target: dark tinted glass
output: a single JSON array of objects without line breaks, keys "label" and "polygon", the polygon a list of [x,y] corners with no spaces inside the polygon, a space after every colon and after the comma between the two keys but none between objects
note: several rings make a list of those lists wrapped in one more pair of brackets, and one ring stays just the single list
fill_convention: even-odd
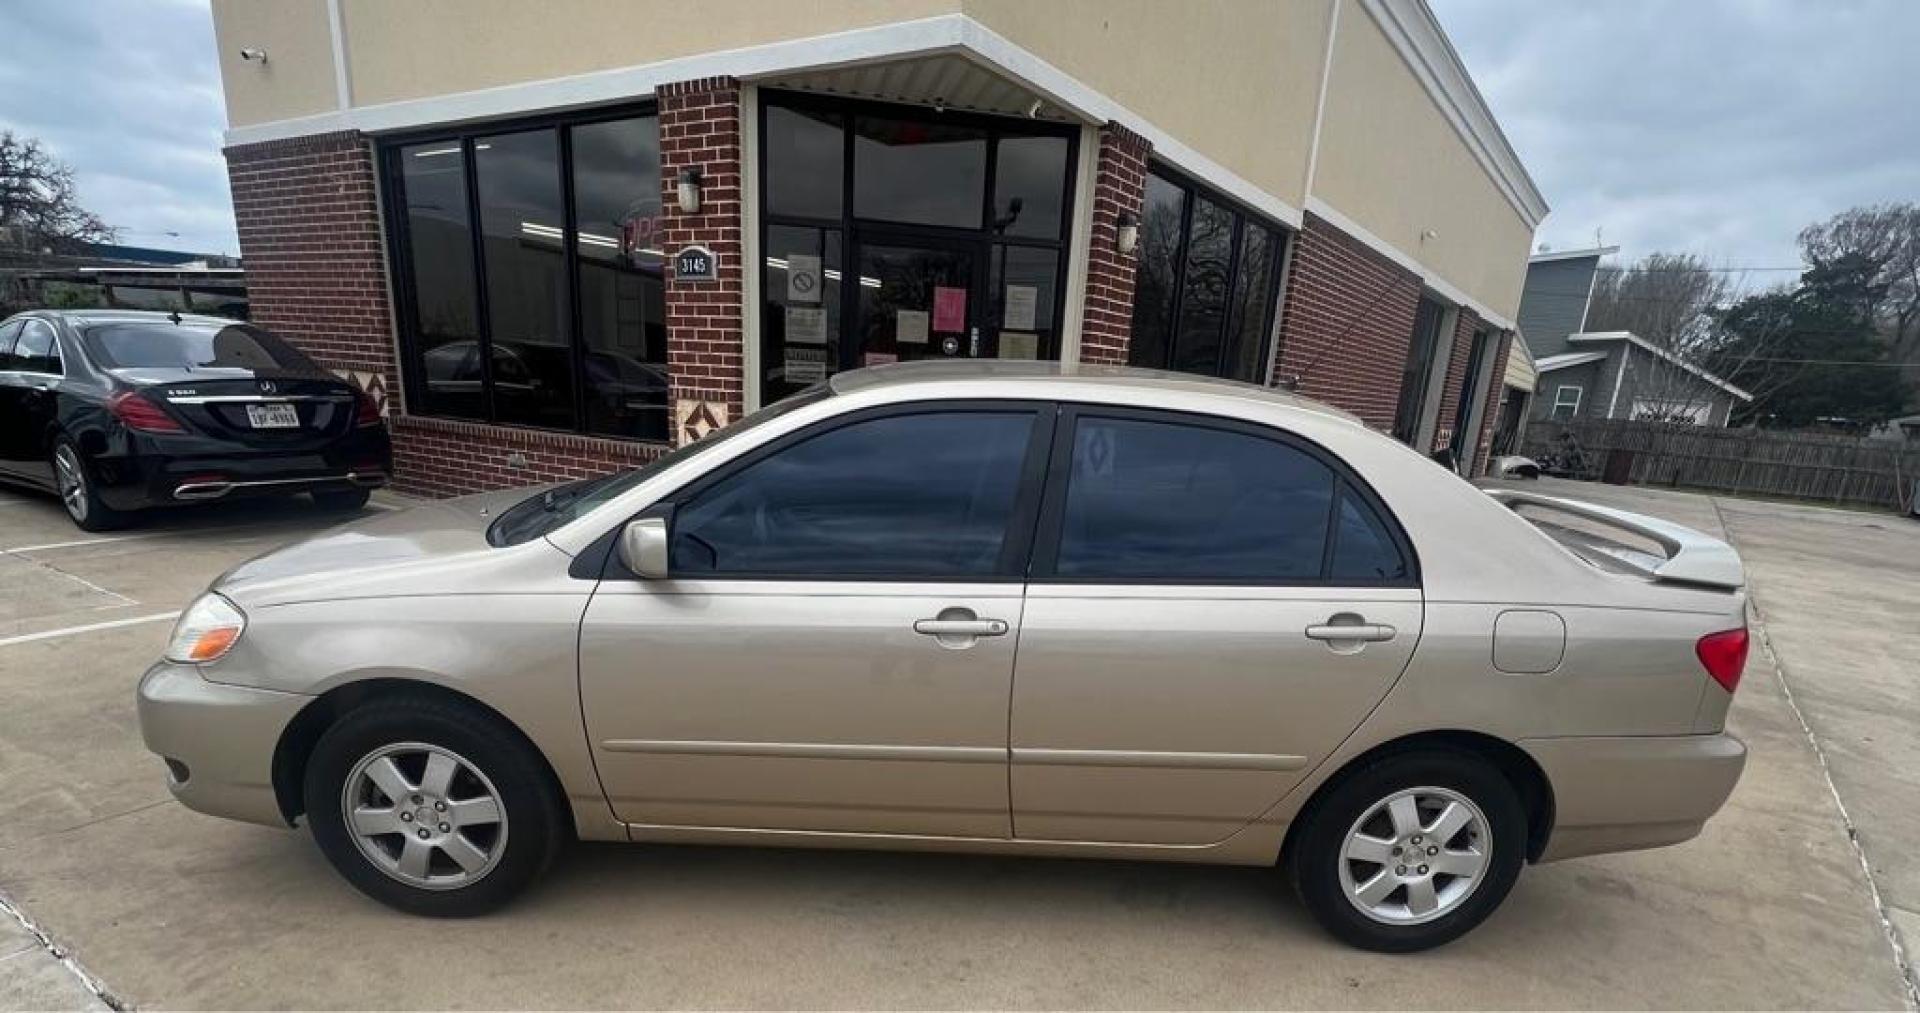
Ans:
[{"label": "dark tinted glass", "polygon": [[[771,225],[767,227],[763,282],[762,341],[765,388],[770,400],[787,396],[838,372],[840,360],[842,269],[841,232],[831,229]],[[790,273],[795,260],[803,265],[800,279]],[[808,271],[810,257],[819,259],[818,272]]]},{"label": "dark tinted glass", "polygon": [[872,117],[855,118],[855,213],[858,217],[905,223],[980,229],[984,202],[987,137],[983,129]]},{"label": "dark tinted glass", "polygon": [[219,369],[320,372],[321,368],[307,356],[270,333],[254,326],[239,324],[220,327],[163,323],[114,323],[87,327],[81,336],[89,354],[102,368]]},{"label": "dark tinted glass", "polygon": [[1185,195],[1179,187],[1157,175],[1148,175],[1139,231],[1135,296],[1132,317],[1130,361],[1133,365],[1151,368],[1166,367],[1178,268],[1183,236],[1181,226]]},{"label": "dark tinted glass", "polygon": [[766,111],[765,139],[767,168],[766,189],[769,213],[822,218],[839,218],[842,214],[845,177],[845,156],[843,119],[840,115],[769,106]]},{"label": "dark tinted glass", "polygon": [[459,143],[449,140],[402,147],[397,152],[404,191],[404,218],[412,287],[413,334],[424,363],[419,393],[422,413],[486,418],[487,407],[476,363],[469,371],[455,368],[477,355],[478,319],[463,154]]},{"label": "dark tinted glass", "polygon": [[16,321],[11,323],[0,325],[0,371],[9,370],[13,368],[10,363],[17,338],[25,321]]},{"label": "dark tinted glass", "polygon": [[997,146],[992,230],[1003,235],[1055,239],[1060,237],[1069,145],[1067,139],[1060,137],[1002,137]]},{"label": "dark tinted glass", "polygon": [[1077,424],[1056,569],[1060,576],[1099,579],[1276,581],[1317,580],[1321,575],[1334,480],[1331,470],[1311,455],[1280,442],[1242,433],[1185,424],[1124,419],[1084,418]]},{"label": "dark tinted glass", "polygon": [[540,130],[478,138],[473,144],[480,227],[484,243],[488,323],[493,355],[493,408],[497,422],[565,429],[574,428],[573,384],[563,232],[564,222],[557,131]]},{"label": "dark tinted glass", "polygon": [[27,320],[18,339],[12,359],[12,369],[24,372],[33,372],[59,375],[63,370],[54,332],[46,323],[36,320]]},{"label": "dark tinted glass", "polygon": [[1054,348],[1059,252],[1052,249],[997,244],[992,253],[992,309],[997,326],[993,333],[991,347],[983,348],[982,355],[1007,359],[1049,358],[1049,349]]},{"label": "dark tinted glass", "polygon": [[1379,517],[1367,503],[1349,490],[1344,489],[1334,551],[1331,576],[1334,582],[1353,581],[1362,583],[1401,579],[1407,575],[1407,564]]},{"label": "dark tinted glass", "polygon": [[874,419],[842,426],[785,449],[729,477],[677,511],[673,520],[672,567],[676,572],[805,576],[985,577],[995,573],[1011,515],[1034,419],[1030,413],[940,412]]},{"label": "dark tinted glass", "polygon": [[1226,208],[1202,197],[1196,199],[1187,235],[1187,251],[1172,369],[1212,375],[1218,374],[1223,331],[1226,319],[1236,216]]},{"label": "dark tinted glass", "polygon": [[1426,399],[1427,390],[1445,310],[1437,301],[1423,298],[1419,302],[1404,364],[1402,381],[1392,433],[1396,439],[1411,443],[1417,435]]},{"label": "dark tinted glass", "polygon": [[1224,375],[1229,378],[1258,383],[1264,377],[1265,363],[1262,358],[1274,295],[1271,285],[1273,268],[1278,244],[1275,234],[1248,222],[1242,229],[1239,260],[1233,284],[1232,306]]},{"label": "dark tinted glass", "polygon": [[657,119],[649,116],[582,125],[571,130],[573,185],[579,289],[579,323],[585,355],[583,364],[585,427],[588,432],[661,440],[668,435],[665,312],[661,218],[660,156]]}]

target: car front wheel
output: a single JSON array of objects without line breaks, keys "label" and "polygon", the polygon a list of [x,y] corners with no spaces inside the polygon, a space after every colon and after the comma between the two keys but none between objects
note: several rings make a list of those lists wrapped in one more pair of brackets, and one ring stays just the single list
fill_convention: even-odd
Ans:
[{"label": "car front wheel", "polygon": [[498,908],[527,887],[551,861],[562,845],[562,804],[540,757],[520,735],[483,710],[430,699],[373,702],[348,713],[321,736],[308,763],[304,788],[307,815],[317,842],[334,867],[357,888],[388,905],[415,914],[455,917],[478,915]]},{"label": "car front wheel", "polygon": [[1514,884],[1523,860],[1527,823],[1518,794],[1496,766],[1465,752],[1434,750],[1389,755],[1343,777],[1307,814],[1291,856],[1291,873],[1302,902],[1327,930],[1350,945],[1383,952],[1412,952],[1442,945],[1468,932],[1496,910]]}]

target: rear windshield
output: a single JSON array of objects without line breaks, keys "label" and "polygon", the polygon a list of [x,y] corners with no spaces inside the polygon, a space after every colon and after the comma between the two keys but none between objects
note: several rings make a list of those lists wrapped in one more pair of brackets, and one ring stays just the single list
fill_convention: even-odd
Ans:
[{"label": "rear windshield", "polygon": [[102,368],[213,369],[316,371],[320,368],[304,354],[265,330],[246,324],[215,326],[190,322],[114,322],[87,327],[82,338],[90,355]]}]

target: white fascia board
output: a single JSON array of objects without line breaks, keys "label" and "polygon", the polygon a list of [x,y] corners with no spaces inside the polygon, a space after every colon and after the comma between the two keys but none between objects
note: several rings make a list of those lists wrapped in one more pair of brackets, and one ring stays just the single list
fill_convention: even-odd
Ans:
[{"label": "white fascia board", "polygon": [[1620,246],[1604,246],[1584,249],[1538,253],[1529,257],[1529,264],[1542,263],[1585,258],[1592,258],[1596,259],[1618,253]]},{"label": "white fascia board", "polygon": [[1155,156],[1292,229],[1302,226],[1302,210],[1231,171],[1125,107],[964,14],[951,14],[541,81],[521,83],[415,100],[353,107],[338,112],[229,129],[224,140],[231,146],[349,129],[378,133],[631,101],[650,96],[663,84],[706,77],[729,76],[746,81],[777,75],[944,53],[961,53],[1044,97],[1050,104],[1095,125],[1115,121],[1150,141]]},{"label": "white fascia board", "polygon": [[1420,277],[1423,284],[1449,302],[1472,309],[1482,320],[1502,330],[1513,330],[1516,326],[1511,319],[1491,309],[1450,283],[1415,258],[1377,236],[1317,196],[1309,196],[1306,202],[1308,211],[1325,220],[1339,230],[1398,265]]},{"label": "white fascia board", "polygon": [[1509,142],[1425,0],[1360,0],[1362,7],[1369,13],[1444,115],[1531,230],[1548,214],[1548,205]]},{"label": "white fascia board", "polygon": [[1534,364],[1535,373],[1545,373],[1604,360],[1609,356],[1606,352],[1588,352],[1586,353],[1573,353],[1551,356],[1537,360]]},{"label": "white fascia board", "polygon": [[1569,335],[1567,339],[1570,343],[1588,343],[1620,340],[1645,350],[1659,358],[1686,371],[1707,382],[1712,384],[1745,401],[1754,401],[1754,396],[1712,373],[1694,364],[1681,359],[1666,350],[1639,336],[1627,331],[1609,331],[1605,332],[1586,332]]}]

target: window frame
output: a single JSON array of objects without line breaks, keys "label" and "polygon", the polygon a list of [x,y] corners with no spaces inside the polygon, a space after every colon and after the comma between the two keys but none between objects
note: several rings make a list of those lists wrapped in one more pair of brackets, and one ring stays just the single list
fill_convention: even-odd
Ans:
[{"label": "window frame", "polygon": [[[1554,401],[1547,416],[1550,421],[1563,422],[1570,422],[1578,417],[1584,394],[1584,386],[1572,384],[1556,385]],[[1561,407],[1570,407],[1572,410],[1566,419],[1560,419],[1556,414]],[[1563,400],[1563,394],[1570,390],[1574,392],[1573,401],[1569,404]]]},{"label": "window frame", "polygon": [[[1403,525],[1371,486],[1338,456],[1312,440],[1269,425],[1202,413],[1085,403],[1061,403],[1055,422],[1049,465],[1028,571],[1029,583],[1063,585],[1314,588],[1420,588],[1421,572],[1419,557]],[[1083,418],[1112,419],[1167,424],[1220,431],[1267,440],[1308,455],[1330,469],[1334,476],[1333,491],[1329,498],[1327,536],[1322,549],[1321,573],[1318,578],[1217,577],[1071,576],[1056,572],[1078,421]],[[1362,580],[1333,577],[1331,570],[1336,551],[1340,513],[1344,498],[1353,495],[1373,511],[1407,566],[1405,577]]]},{"label": "window frame", "polygon": [[[973,413],[990,414],[1023,413],[1033,416],[1029,439],[1019,471],[1017,487],[1000,555],[990,573],[966,575],[884,574],[820,574],[761,572],[670,572],[669,579],[692,581],[743,581],[809,583],[1017,584],[1025,581],[1045,479],[1049,453],[1057,423],[1058,408],[1052,401],[1017,399],[947,399],[895,403],[842,413],[777,438],[686,483],[615,529],[641,517],[666,517],[670,544],[673,537],[674,515],[713,488],[760,462],[807,441],[853,425],[881,419],[933,414]],[[637,579],[612,552],[603,579]]]},{"label": "window frame", "polygon": [[[7,357],[10,368],[5,370],[19,375],[60,379],[66,376],[66,357],[61,345],[61,328],[53,321],[40,317],[26,317],[16,334],[14,344]],[[58,369],[54,371],[21,368],[17,365],[20,360],[19,347],[32,327],[37,325],[46,330],[50,339],[48,349]]]},{"label": "window frame", "polygon": [[[585,360],[592,350],[587,346],[580,318],[580,275],[572,135],[572,128],[600,123],[659,116],[658,102],[648,101],[585,110],[477,121],[457,126],[410,131],[381,137],[377,144],[377,169],[398,355],[407,414],[492,426],[658,445],[672,444],[672,425],[661,440],[592,431],[587,428],[588,379]],[[558,428],[500,421],[496,407],[492,333],[474,144],[478,138],[548,129],[555,134],[558,180],[565,216],[562,241],[574,426]],[[476,333],[482,389],[485,393],[485,418],[426,412],[424,355],[414,329],[417,305],[410,230],[406,227],[406,196],[400,152],[407,147],[428,143],[448,143],[460,147],[473,272]]]},{"label": "window frame", "polygon": [[[1161,362],[1138,364],[1143,368],[1177,371],[1173,365],[1179,349],[1179,327],[1185,298],[1191,227],[1197,200],[1202,198],[1235,216],[1230,239],[1229,266],[1225,287],[1226,306],[1213,374],[1185,373],[1234,380],[1224,372],[1231,358],[1231,335],[1239,321],[1232,303],[1235,284],[1239,279],[1245,231],[1250,224],[1259,226],[1277,241],[1268,266],[1260,334],[1260,374],[1244,381],[1266,386],[1279,349],[1276,327],[1282,295],[1283,269],[1295,241],[1295,231],[1268,218],[1245,203],[1164,162],[1153,159],[1147,167],[1147,176],[1156,176],[1183,193],[1171,286],[1172,295],[1165,319],[1166,346]],[[1129,305],[1129,330],[1134,308]]]}]

